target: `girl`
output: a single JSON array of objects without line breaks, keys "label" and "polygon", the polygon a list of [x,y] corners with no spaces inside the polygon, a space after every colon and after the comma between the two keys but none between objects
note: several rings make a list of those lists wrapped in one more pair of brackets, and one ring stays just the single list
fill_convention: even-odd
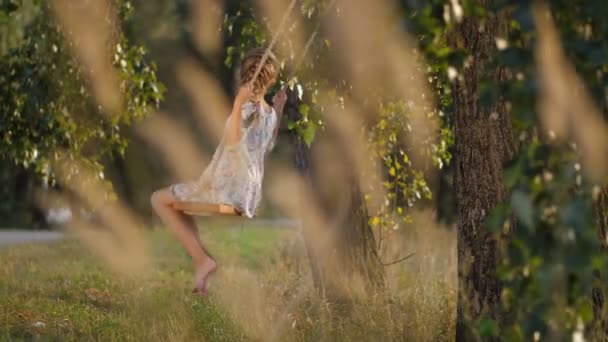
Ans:
[{"label": "girl", "polygon": [[216,204],[230,204],[245,217],[253,217],[261,198],[261,185],[264,168],[263,164],[266,154],[273,149],[278,128],[278,120],[277,113],[282,113],[286,98],[285,90],[280,91],[273,97],[273,108],[265,102],[264,95],[269,87],[276,83],[274,58],[268,57],[256,79],[251,82],[264,53],[263,49],[253,49],[243,58],[240,65],[239,89],[234,102],[232,111],[226,122],[223,135],[210,163],[197,181],[178,183],[154,192],[151,197],[151,202],[155,211],[169,228],[194,260],[195,274],[193,294],[207,295],[208,278],[216,269],[217,265],[200,240],[197,227],[192,217],[173,209],[174,201],[197,201]]}]

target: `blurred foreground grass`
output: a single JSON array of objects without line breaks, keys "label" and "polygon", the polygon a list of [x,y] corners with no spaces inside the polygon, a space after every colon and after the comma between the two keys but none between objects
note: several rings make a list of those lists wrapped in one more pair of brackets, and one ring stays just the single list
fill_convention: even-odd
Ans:
[{"label": "blurred foreground grass", "polygon": [[393,246],[394,252],[418,250],[415,259],[387,268],[389,289],[386,294],[370,296],[347,308],[332,306],[320,299],[313,291],[304,250],[296,230],[254,227],[246,224],[239,228],[215,227],[201,230],[202,238],[221,265],[211,285],[209,298],[202,299],[191,296],[192,271],[189,258],[165,229],[152,230],[148,235],[153,261],[151,269],[132,275],[116,274],[75,240],[69,238],[48,244],[29,244],[0,249],[0,340],[44,339],[79,340],[185,341],[292,340],[452,340],[454,335],[456,278],[453,233],[440,228],[411,229]]}]

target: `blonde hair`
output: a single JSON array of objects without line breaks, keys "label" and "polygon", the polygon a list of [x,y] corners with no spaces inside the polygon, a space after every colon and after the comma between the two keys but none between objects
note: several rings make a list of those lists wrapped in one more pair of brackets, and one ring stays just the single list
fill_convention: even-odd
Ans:
[{"label": "blonde hair", "polygon": [[[250,83],[265,52],[265,48],[256,48],[250,51],[241,59],[239,74],[239,87]],[[276,60],[272,52],[270,52],[253,85],[252,92],[254,97],[264,93],[266,89],[275,78],[276,73],[275,64]]]}]

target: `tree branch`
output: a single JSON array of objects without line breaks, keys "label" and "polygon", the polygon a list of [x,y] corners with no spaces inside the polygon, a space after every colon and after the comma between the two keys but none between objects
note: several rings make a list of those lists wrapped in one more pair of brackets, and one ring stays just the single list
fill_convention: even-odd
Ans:
[{"label": "tree branch", "polygon": [[410,253],[410,254],[402,258],[395,260],[391,262],[386,263],[382,262],[380,263],[384,266],[388,266],[402,262],[408,259],[416,254],[415,251],[414,253]]}]

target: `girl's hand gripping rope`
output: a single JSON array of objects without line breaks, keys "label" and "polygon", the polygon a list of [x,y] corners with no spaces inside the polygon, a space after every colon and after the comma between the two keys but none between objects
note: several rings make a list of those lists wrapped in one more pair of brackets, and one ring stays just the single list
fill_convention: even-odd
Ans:
[{"label": "girl's hand gripping rope", "polygon": [[275,109],[276,113],[280,115],[283,111],[287,98],[286,90],[285,86],[274,95],[274,96],[272,100],[274,109]]}]

